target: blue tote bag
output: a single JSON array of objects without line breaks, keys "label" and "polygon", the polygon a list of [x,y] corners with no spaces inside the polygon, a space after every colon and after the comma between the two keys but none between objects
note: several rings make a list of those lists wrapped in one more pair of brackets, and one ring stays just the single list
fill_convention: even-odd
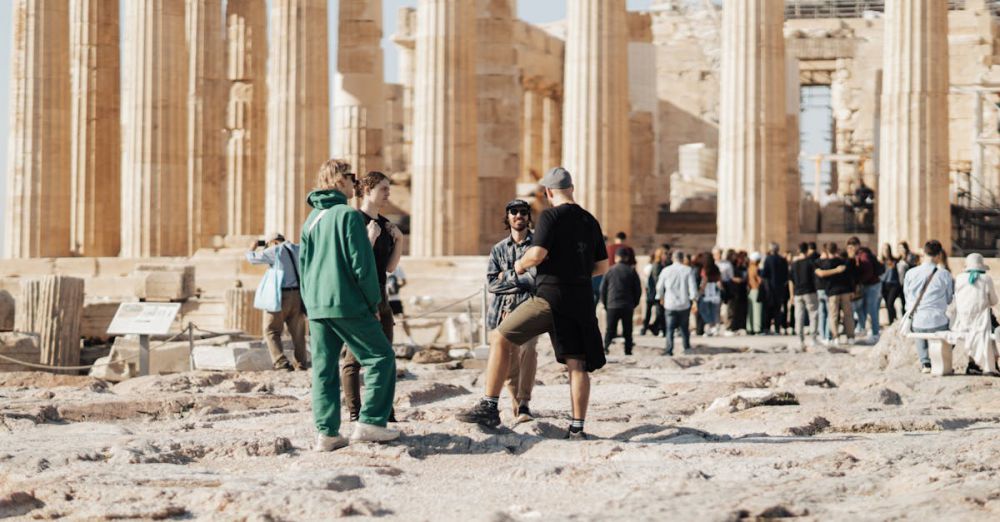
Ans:
[{"label": "blue tote bag", "polygon": [[270,312],[280,312],[282,308],[282,292],[281,288],[283,280],[283,270],[280,262],[275,262],[275,264],[266,271],[259,284],[255,294],[254,305],[255,308]]}]

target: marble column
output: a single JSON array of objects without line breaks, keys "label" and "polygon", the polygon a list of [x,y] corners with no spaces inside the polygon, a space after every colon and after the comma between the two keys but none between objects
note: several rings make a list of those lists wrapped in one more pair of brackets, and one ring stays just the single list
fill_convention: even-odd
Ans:
[{"label": "marble column", "polygon": [[416,9],[409,7],[399,8],[397,19],[397,31],[393,36],[393,42],[397,45],[398,79],[402,89],[402,134],[403,150],[401,154],[403,162],[400,166],[400,171],[409,172],[412,158],[413,104],[416,59],[415,54],[415,39]]},{"label": "marble column", "polygon": [[7,161],[7,202],[5,220],[5,256],[13,258],[66,256],[70,254],[71,197],[71,135],[69,17],[69,6],[66,1],[50,0],[15,0],[13,7],[13,43],[10,85],[10,125]]},{"label": "marble column", "polygon": [[542,115],[542,155],[543,175],[547,168],[560,164],[562,160],[562,115],[561,94],[554,89],[549,89],[543,98]]},{"label": "marble column", "polygon": [[225,235],[226,213],[224,150],[224,128],[226,105],[225,52],[225,37],[222,6],[222,0],[186,0],[186,23],[188,58],[187,178],[189,187],[188,208],[189,219],[188,246],[189,254],[200,248],[213,246],[213,237]]},{"label": "marble column", "polygon": [[334,78],[334,122],[333,149],[335,157],[346,159],[360,176],[370,171],[381,171],[383,164],[383,135],[385,122],[384,107],[383,55],[381,49],[382,27],[382,0],[339,0],[337,73]]},{"label": "marble column", "polygon": [[305,198],[315,186],[317,172],[329,155],[329,107],[327,1],[323,0],[271,0],[269,23],[271,33],[268,66],[267,160],[266,179],[265,229],[269,232],[280,232],[290,238],[298,237],[301,225],[309,211]]},{"label": "marble column", "polygon": [[124,34],[122,105],[122,221],[121,256],[128,257],[182,256],[188,253],[188,221],[187,144],[187,57],[185,41],[185,4],[174,0],[148,0],[141,2],[124,2],[123,30]]},{"label": "marble column", "polygon": [[629,102],[626,9],[625,0],[572,0],[567,3],[567,32],[565,53],[563,139],[563,165],[574,176],[576,200],[597,218],[609,237],[619,231],[631,232],[631,193],[629,169]]},{"label": "marble column", "polygon": [[[477,32],[476,77],[478,137],[477,154],[480,194],[489,195],[480,198],[479,212],[480,226],[480,252],[487,252],[495,243],[508,234],[499,217],[504,216],[506,203],[516,196],[516,185],[521,164],[521,118],[522,90],[516,50],[513,44],[516,12],[514,0],[477,0]],[[541,102],[537,110],[541,113]]]},{"label": "marble column", "polygon": [[416,53],[412,169],[411,256],[430,256],[478,254],[480,233],[479,182],[477,166],[477,101],[475,56],[476,48],[475,3],[452,0],[419,0],[417,10]]},{"label": "marble column", "polygon": [[519,180],[523,183],[537,182],[544,174],[547,169],[543,160],[544,138],[544,97],[534,86],[530,84],[523,87],[522,121],[521,165]]},{"label": "marble column", "polygon": [[117,256],[120,250],[121,176],[120,61],[119,0],[71,0],[70,5],[71,138],[71,253],[82,256]]},{"label": "marble column", "polygon": [[951,221],[949,197],[949,136],[948,93],[949,89],[948,14],[946,2],[935,0],[890,0],[886,3],[881,108],[879,184],[876,194],[879,245],[887,242],[895,246],[904,239],[917,249],[929,239],[938,239],[949,251],[951,243]]},{"label": "marble column", "polygon": [[756,250],[765,248],[768,242],[777,242],[786,247],[788,233],[786,124],[785,65],[782,0],[726,0],[723,8],[719,144],[717,234],[716,244],[722,247]]},{"label": "marble column", "polygon": [[227,208],[226,215],[226,231],[229,236],[264,235],[264,231],[267,85],[266,80],[267,46],[267,23],[266,0],[228,0],[227,5],[227,59],[226,75],[229,91],[225,122],[227,134],[225,160]]}]

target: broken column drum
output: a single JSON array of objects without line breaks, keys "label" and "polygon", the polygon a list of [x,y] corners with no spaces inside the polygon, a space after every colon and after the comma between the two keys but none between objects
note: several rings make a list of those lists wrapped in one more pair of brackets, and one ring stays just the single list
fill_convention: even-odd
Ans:
[{"label": "broken column drum", "polygon": [[21,282],[21,293],[15,313],[15,330],[39,335],[40,364],[55,366],[74,366],[80,363],[80,328],[84,299],[84,279],[62,276],[45,276],[40,278],[33,278]]}]

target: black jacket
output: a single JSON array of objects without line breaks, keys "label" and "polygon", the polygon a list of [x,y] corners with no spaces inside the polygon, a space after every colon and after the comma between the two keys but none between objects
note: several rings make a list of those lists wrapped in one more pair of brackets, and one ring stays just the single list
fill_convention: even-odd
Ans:
[{"label": "black jacket", "polygon": [[600,298],[606,309],[628,309],[635,308],[640,302],[642,289],[640,279],[633,266],[625,263],[616,263],[605,275],[600,286]]}]

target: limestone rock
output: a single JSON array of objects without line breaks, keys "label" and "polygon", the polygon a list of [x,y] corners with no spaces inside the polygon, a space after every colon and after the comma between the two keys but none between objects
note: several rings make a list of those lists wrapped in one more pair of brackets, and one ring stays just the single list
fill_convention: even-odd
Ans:
[{"label": "limestone rock", "polygon": [[141,299],[160,301],[183,301],[195,295],[195,271],[194,266],[186,265],[165,265],[141,264],[136,266],[131,276],[137,279],[136,294]]},{"label": "limestone rock", "polygon": [[[39,363],[40,353],[38,342],[38,336],[18,333],[0,333],[0,354],[15,359],[35,364]],[[0,372],[23,371],[34,371],[34,369],[23,366],[4,360],[0,360]]]},{"label": "limestone rock", "polygon": [[244,371],[264,371],[272,369],[272,364],[269,353],[262,343],[257,342],[247,343],[242,342],[221,346],[195,346],[192,356],[195,368],[201,370]]},{"label": "limestone rock", "polygon": [[415,354],[412,358],[413,362],[417,363],[426,364],[442,363],[450,361],[450,358],[447,351],[433,348],[425,348]]},{"label": "limestone rock", "polygon": [[883,388],[878,391],[878,394],[876,400],[877,403],[887,405],[902,405],[902,400],[900,395],[896,392],[888,388]]},{"label": "limestone rock", "polygon": [[789,392],[781,392],[763,389],[751,389],[739,391],[729,396],[718,398],[707,408],[706,412],[720,412],[731,413],[761,406],[771,406],[798,405],[799,403],[795,395]]},{"label": "limestone rock", "polygon": [[14,326],[15,312],[15,300],[11,293],[5,290],[0,290],[0,330],[5,332],[13,330]]},{"label": "limestone rock", "polygon": [[62,276],[44,276],[40,278],[27,279],[21,282],[21,292],[15,318],[15,330],[37,334],[40,351],[40,363],[52,366],[75,366],[80,364],[80,327],[84,297],[84,279]]}]

